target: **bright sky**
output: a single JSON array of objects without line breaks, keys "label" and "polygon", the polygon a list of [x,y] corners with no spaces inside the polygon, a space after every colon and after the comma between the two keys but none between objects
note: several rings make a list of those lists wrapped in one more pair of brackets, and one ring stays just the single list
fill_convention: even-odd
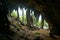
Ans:
[{"label": "bright sky", "polygon": [[19,16],[21,17],[22,15],[22,9],[21,11],[20,7],[18,7]]},{"label": "bright sky", "polygon": [[[20,7],[18,7],[18,11],[21,18],[22,15],[22,11]],[[26,15],[26,11],[24,7],[23,9],[24,11],[24,15]]]},{"label": "bright sky", "polygon": [[16,9],[15,11],[14,9],[13,12],[17,13]]},{"label": "bright sky", "polygon": [[41,14],[39,17],[39,23],[41,20]]}]

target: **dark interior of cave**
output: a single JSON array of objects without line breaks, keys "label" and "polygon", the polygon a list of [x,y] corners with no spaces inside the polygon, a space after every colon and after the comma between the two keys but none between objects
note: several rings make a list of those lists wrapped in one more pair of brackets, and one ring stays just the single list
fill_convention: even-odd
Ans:
[{"label": "dark interior of cave", "polygon": [[60,0],[0,0],[0,40],[60,40],[60,26],[59,28],[60,24]]}]

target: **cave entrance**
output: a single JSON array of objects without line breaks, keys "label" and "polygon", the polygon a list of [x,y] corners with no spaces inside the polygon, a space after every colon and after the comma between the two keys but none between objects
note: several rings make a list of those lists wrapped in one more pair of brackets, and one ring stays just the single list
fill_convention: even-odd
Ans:
[{"label": "cave entrance", "polygon": [[21,25],[25,25],[26,27],[26,25],[30,27],[30,28],[37,29],[49,29],[49,26],[47,22],[45,20],[43,15],[42,17],[42,15],[39,11],[30,9],[31,8],[27,8],[23,7],[23,8],[18,6],[16,7],[12,10],[9,11],[9,17],[12,19],[8,19],[13,23],[13,20],[19,22],[17,24],[13,24],[15,25],[20,24],[17,26]]},{"label": "cave entrance", "polygon": [[[28,35],[30,35],[31,37],[31,34],[33,39],[35,36],[38,37],[36,36],[41,37],[39,36],[43,34],[43,37],[45,35],[49,35],[49,31],[50,33],[48,24],[45,20],[44,15],[42,17],[42,13],[41,13],[38,11],[34,9],[28,8],[18,6],[16,7],[12,8],[14,9],[9,10],[9,14],[7,15],[10,22],[10,29],[18,34],[19,33],[21,33],[17,36],[21,35],[22,36],[26,35],[24,36]],[[45,31],[45,29],[46,29],[46,30]],[[28,33],[29,34],[27,34],[27,33]],[[27,36],[27,37],[28,37],[29,36]],[[34,36],[34,37],[33,38],[33,36]]]}]

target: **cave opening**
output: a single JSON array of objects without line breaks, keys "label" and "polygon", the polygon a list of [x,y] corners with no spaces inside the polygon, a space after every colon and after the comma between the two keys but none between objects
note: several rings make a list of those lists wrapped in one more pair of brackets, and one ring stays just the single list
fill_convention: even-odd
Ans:
[{"label": "cave opening", "polygon": [[[22,8],[18,6],[17,7],[17,8],[12,9],[14,10],[9,10],[9,12],[8,17],[9,21],[13,23],[13,20],[18,21],[18,24],[23,25],[25,25],[30,26],[34,28],[35,26],[35,28],[44,29],[49,29],[49,25],[48,24],[43,17],[45,16],[41,16],[43,15],[36,10],[35,11],[31,9],[30,10],[28,14],[29,14],[31,15],[27,15],[27,10],[29,9],[24,7]],[[34,12],[37,11],[36,13]],[[28,19],[29,19],[30,20],[28,20]],[[29,21],[29,24],[28,22]],[[15,25],[16,25],[16,24],[15,23]]]},{"label": "cave opening", "polygon": [[[44,16],[42,16],[42,14],[38,11],[34,9],[33,10],[31,8],[20,7],[20,6],[18,6],[10,10],[10,9],[8,15],[7,15],[9,21],[10,21],[10,30],[15,31],[15,33],[17,33],[18,34],[20,32],[20,34],[19,34],[20,36],[24,36],[22,34],[25,34],[25,37],[26,35],[30,35],[31,38],[31,34],[33,38],[34,38],[33,36],[40,37],[40,35],[46,35],[49,36],[50,33],[49,24],[45,21]],[[30,34],[30,32],[32,33]],[[21,33],[22,33],[22,34]],[[27,33],[28,33],[28,34]],[[21,35],[20,34],[21,34]]]}]

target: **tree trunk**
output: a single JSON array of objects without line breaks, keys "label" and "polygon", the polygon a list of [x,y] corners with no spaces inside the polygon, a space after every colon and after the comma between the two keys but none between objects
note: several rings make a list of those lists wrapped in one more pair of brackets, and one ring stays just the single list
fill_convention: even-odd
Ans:
[{"label": "tree trunk", "polygon": [[17,19],[19,22],[19,17],[18,6],[17,9]]},{"label": "tree trunk", "polygon": [[26,15],[27,21],[27,26],[31,26],[30,21],[30,9],[27,9]]},{"label": "tree trunk", "polygon": [[31,10],[30,15],[31,13],[30,18],[30,23],[33,28],[33,15]]},{"label": "tree trunk", "polygon": [[24,24],[24,11],[22,7],[22,21]]}]

